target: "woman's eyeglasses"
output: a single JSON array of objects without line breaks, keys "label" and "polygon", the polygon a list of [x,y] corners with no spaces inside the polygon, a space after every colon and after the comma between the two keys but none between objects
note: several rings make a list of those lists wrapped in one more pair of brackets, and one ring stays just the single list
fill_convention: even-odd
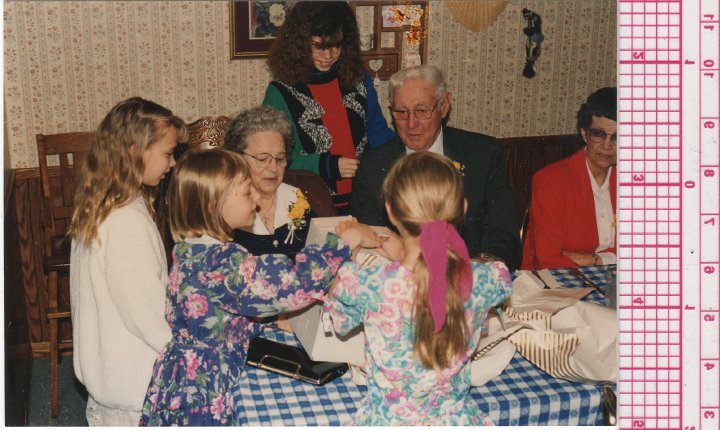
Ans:
[{"label": "woman's eyeglasses", "polygon": [[588,139],[594,143],[601,143],[605,142],[608,136],[610,136],[610,140],[612,144],[616,144],[617,138],[617,133],[613,133],[612,135],[607,134],[604,130],[591,128],[587,130]]},{"label": "woman's eyeglasses", "polygon": [[406,120],[409,118],[411,113],[413,113],[417,119],[426,120],[431,118],[441,98],[438,98],[435,103],[431,109],[425,108],[420,108],[412,110],[400,109],[395,109],[390,107],[391,114],[395,120]]},{"label": "woman's eyeglasses", "polygon": [[319,53],[329,49],[333,53],[339,52],[342,48],[342,41],[339,41],[335,43],[322,43],[312,42],[311,45],[313,52]]},{"label": "woman's eyeglasses", "polygon": [[290,160],[285,154],[274,156],[268,153],[261,153],[254,155],[244,152],[241,154],[246,155],[254,159],[256,166],[260,168],[265,168],[269,166],[273,159],[279,167],[285,167],[289,164]]}]

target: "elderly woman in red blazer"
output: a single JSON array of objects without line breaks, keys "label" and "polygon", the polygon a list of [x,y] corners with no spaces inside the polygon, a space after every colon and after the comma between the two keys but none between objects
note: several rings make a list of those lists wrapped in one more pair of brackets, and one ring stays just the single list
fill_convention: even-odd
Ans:
[{"label": "elderly woman in red blazer", "polygon": [[534,175],[532,181],[532,198],[530,207],[528,228],[524,244],[522,269],[534,269],[585,266],[616,263],[615,239],[616,163],[617,116],[615,87],[605,87],[591,94],[577,113],[577,130],[587,145],[569,157],[546,166]]}]

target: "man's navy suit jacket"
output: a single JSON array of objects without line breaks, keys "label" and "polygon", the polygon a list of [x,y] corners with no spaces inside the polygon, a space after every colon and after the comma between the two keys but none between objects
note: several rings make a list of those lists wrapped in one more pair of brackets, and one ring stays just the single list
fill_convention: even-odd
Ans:
[{"label": "man's navy suit jacket", "polygon": [[[519,266],[521,255],[521,245],[519,237],[519,227],[513,193],[509,185],[507,173],[503,160],[503,151],[493,137],[449,127],[443,127],[443,145],[445,156],[454,161],[460,163],[464,179],[465,195],[468,201],[468,210],[466,215],[465,224],[460,232],[468,247],[471,257],[483,252],[492,254],[503,259],[511,271]],[[363,153],[357,173],[353,181],[353,189],[351,199],[352,214],[361,222],[366,224],[391,226],[388,220],[381,194],[382,183],[395,162],[406,154],[406,147],[398,137],[385,144]]]}]

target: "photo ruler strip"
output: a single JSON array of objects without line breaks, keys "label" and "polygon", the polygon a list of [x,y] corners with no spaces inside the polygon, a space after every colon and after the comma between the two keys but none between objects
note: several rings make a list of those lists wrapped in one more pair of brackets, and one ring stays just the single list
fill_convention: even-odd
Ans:
[{"label": "photo ruler strip", "polygon": [[[694,240],[685,242],[683,249],[683,370],[683,413],[685,428],[706,429],[720,429],[720,320],[719,316],[720,288],[719,276],[720,232],[720,190],[718,183],[720,172],[720,159],[718,148],[720,133],[720,95],[720,4],[715,0],[683,5],[685,29],[683,36],[683,89],[690,88],[698,97],[691,98],[683,97],[683,104],[688,107],[688,115],[683,116],[684,128],[688,133],[683,132],[683,208],[687,213],[683,220],[683,230]],[[696,402],[692,404],[685,395],[687,386],[687,392],[697,393]]]},{"label": "photo ruler strip", "polygon": [[718,279],[719,230],[718,149],[720,118],[718,109],[720,69],[720,15],[718,1],[620,1],[618,20],[619,127],[618,166],[618,284],[619,350],[618,427],[625,429],[644,429],[715,430],[719,428],[720,366],[718,302],[720,294]]}]

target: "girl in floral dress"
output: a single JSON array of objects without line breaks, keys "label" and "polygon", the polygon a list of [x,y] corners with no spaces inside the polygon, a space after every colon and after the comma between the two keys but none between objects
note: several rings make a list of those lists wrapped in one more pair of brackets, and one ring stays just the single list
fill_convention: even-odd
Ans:
[{"label": "girl in floral dress", "polygon": [[257,258],[232,241],[231,231],[236,228],[250,228],[255,220],[256,195],[250,184],[248,167],[240,155],[224,150],[208,150],[188,153],[179,160],[169,191],[170,224],[175,244],[166,305],[166,318],[172,330],[172,339],[161,352],[155,364],[143,407],[140,425],[184,425],[203,426],[236,424],[240,421],[230,389],[239,383],[246,356],[249,340],[259,334],[261,327],[249,317],[261,317],[298,309],[324,297],[325,291],[342,263],[349,259],[351,251],[358,246],[374,247],[379,245],[379,239],[369,227],[354,222],[344,225],[341,235],[329,234],[324,244],[308,246],[298,253],[294,262],[283,254],[267,254]]},{"label": "girl in floral dress", "polygon": [[470,396],[470,367],[468,362],[479,341],[482,327],[490,307],[501,304],[511,293],[510,275],[504,264],[499,262],[487,263],[470,262],[467,249],[456,228],[464,218],[465,203],[461,175],[446,158],[424,150],[404,157],[394,165],[382,186],[389,218],[400,234],[383,244],[383,248],[394,261],[391,265],[360,268],[353,262],[342,267],[325,303],[325,311],[330,313],[336,332],[343,334],[364,323],[369,392],[354,417],[355,425],[475,425],[492,424]]}]

